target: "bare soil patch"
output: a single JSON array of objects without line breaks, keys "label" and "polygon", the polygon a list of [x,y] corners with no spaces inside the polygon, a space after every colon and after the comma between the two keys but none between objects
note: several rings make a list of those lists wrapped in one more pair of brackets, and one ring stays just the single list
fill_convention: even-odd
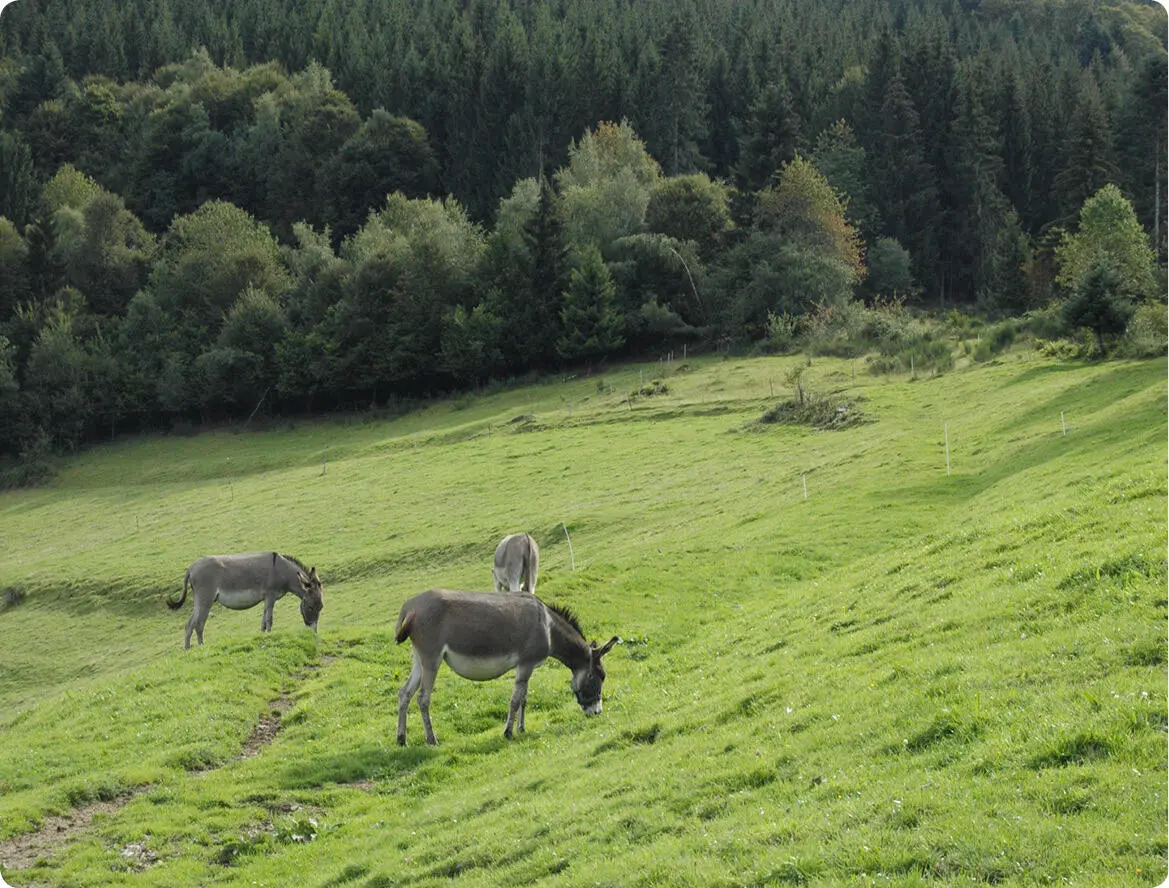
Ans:
[{"label": "bare soil patch", "polygon": [[246,759],[254,756],[265,746],[271,743],[280,731],[282,715],[290,710],[293,704],[290,698],[286,696],[282,696],[276,700],[269,703],[270,711],[262,716],[243,746],[240,757]]},{"label": "bare soil patch", "polygon": [[113,813],[126,804],[136,794],[128,794],[110,801],[96,802],[73,809],[66,814],[46,817],[38,830],[10,838],[0,842],[0,870],[16,870],[28,868],[39,860],[50,856],[56,850],[87,829],[96,815]]}]

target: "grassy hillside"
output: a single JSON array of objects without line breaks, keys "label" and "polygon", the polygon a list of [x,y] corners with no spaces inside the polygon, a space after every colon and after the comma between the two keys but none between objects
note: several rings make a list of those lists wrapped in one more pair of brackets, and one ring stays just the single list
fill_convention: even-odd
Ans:
[{"label": "grassy hillside", "polygon": [[[927,379],[868,377],[861,362],[815,359],[804,384],[848,401],[865,421],[836,432],[756,421],[787,396],[784,375],[803,358],[700,360],[661,369],[656,364],[445,403],[394,421],[337,421],[245,434],[227,432],[120,443],[78,456],[47,489],[0,495],[0,740],[0,870],[12,885],[98,886],[697,885],[1156,885],[1166,877],[1166,363],[1063,364],[1021,353]],[[586,720],[568,689],[568,672],[552,661],[531,679],[526,735],[510,744],[501,737],[511,682],[471,683],[442,670],[431,707],[440,746],[425,748],[416,707],[410,711],[407,748],[395,746],[396,692],[409,670],[410,652],[391,640],[399,603],[427,586],[490,588],[490,557],[501,535],[526,528],[541,542],[540,597],[576,608],[590,637],[625,639],[609,656],[604,714]],[[202,649],[180,650],[189,608],[167,610],[187,565],[201,554],[274,548],[316,565],[326,586],[319,638],[304,629],[293,599],[277,603],[273,633],[259,635],[260,611],[213,610]],[[627,397],[661,373],[667,392]]]}]

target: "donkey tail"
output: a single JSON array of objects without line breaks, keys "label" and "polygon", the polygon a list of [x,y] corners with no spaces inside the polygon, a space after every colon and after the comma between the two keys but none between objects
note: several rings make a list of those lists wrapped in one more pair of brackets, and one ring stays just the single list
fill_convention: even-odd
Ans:
[{"label": "donkey tail", "polygon": [[400,644],[410,637],[415,614],[416,613],[412,610],[400,617],[395,636],[396,643]]},{"label": "donkey tail", "polygon": [[170,609],[175,610],[179,609],[184,603],[187,596],[187,591],[190,578],[190,572],[188,571],[184,577],[183,590],[181,598],[177,602],[173,602],[168,599],[167,604]]}]

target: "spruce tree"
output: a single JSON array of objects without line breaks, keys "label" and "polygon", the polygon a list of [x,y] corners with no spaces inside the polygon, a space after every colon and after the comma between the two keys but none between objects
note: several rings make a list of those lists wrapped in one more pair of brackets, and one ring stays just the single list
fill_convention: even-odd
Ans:
[{"label": "spruce tree", "polygon": [[1073,327],[1084,327],[1090,329],[1095,335],[1099,356],[1105,354],[1104,336],[1123,333],[1132,314],[1132,307],[1120,294],[1121,280],[1106,261],[1100,260],[1093,264],[1063,308],[1064,320]]},{"label": "spruce tree", "polygon": [[522,293],[523,304],[517,307],[527,342],[529,365],[547,365],[555,356],[555,346],[560,334],[562,295],[569,279],[570,257],[562,204],[550,183],[542,178],[536,212],[524,228],[523,239],[526,249],[526,291]]},{"label": "spruce tree", "polygon": [[598,248],[590,244],[580,252],[577,265],[571,272],[569,286],[563,293],[563,306],[561,310],[561,326],[564,332],[557,342],[557,352],[564,360],[591,360],[615,352],[623,343],[623,320],[615,305],[615,284]]},{"label": "spruce tree", "polygon": [[935,169],[925,160],[916,109],[900,75],[893,75],[882,107],[883,127],[877,135],[875,150],[867,158],[876,200],[887,232],[909,250],[915,261],[915,277],[924,282],[933,279],[936,271],[938,230],[941,224]]},{"label": "spruce tree", "polygon": [[996,262],[995,254],[999,246],[1010,242],[1000,238],[1000,230],[1005,226],[1009,205],[999,188],[1003,167],[995,133],[983,108],[974,83],[975,72],[965,72],[958,78],[955,117],[949,135],[942,189],[946,197],[944,223],[940,231],[941,249],[952,293],[969,302],[979,295],[990,282]]},{"label": "spruce tree", "polygon": [[759,191],[766,187],[782,166],[794,158],[800,136],[801,124],[794,109],[791,93],[784,81],[768,85],[751,108],[740,145],[737,178],[746,191]]},{"label": "spruce tree", "polygon": [[1115,162],[1107,112],[1097,81],[1090,70],[1082,75],[1077,104],[1069,125],[1068,148],[1063,169],[1054,179],[1053,186],[1061,221],[1070,222],[1086,200],[1107,184],[1119,182],[1120,174]]}]

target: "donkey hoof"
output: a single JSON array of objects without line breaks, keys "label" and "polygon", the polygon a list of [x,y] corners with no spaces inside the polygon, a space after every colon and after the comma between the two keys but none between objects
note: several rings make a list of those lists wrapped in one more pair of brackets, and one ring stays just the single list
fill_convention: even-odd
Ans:
[{"label": "donkey hoof", "polygon": [[402,734],[397,736],[397,744],[400,746],[406,746],[406,739],[404,734]]},{"label": "donkey hoof", "polygon": [[510,729],[505,729],[504,735],[507,740],[511,740],[514,739],[513,731]]}]

